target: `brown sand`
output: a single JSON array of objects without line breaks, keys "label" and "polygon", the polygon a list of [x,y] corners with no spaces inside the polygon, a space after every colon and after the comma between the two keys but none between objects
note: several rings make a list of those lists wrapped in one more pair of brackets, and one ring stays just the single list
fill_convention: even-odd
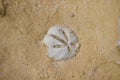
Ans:
[{"label": "brown sand", "polygon": [[[0,2],[0,57],[0,80],[120,80],[120,65],[115,63],[120,60],[120,53],[116,46],[118,39],[118,20],[120,16],[120,0],[5,0]],[[77,35],[81,44],[80,52],[77,55],[77,56],[70,60],[57,62],[56,61],[52,61],[46,56],[47,52],[47,47],[41,43],[44,37],[44,36],[50,27],[56,25],[66,25],[70,27]]]}]

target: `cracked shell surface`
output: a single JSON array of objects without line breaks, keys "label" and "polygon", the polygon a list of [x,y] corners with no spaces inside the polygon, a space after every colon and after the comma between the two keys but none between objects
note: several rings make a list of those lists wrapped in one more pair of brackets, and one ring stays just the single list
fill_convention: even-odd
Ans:
[{"label": "cracked shell surface", "polygon": [[50,28],[44,38],[43,43],[45,43],[48,47],[48,57],[49,57],[54,60],[63,60],[72,58],[78,53],[80,46],[80,44],[79,44],[77,36],[75,34],[70,28],[62,26],[55,26],[51,28]]}]

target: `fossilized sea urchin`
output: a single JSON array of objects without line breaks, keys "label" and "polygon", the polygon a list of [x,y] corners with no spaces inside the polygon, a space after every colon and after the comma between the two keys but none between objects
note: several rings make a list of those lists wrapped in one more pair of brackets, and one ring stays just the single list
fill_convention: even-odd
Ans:
[{"label": "fossilized sea urchin", "polygon": [[55,26],[51,28],[50,28],[44,38],[43,43],[45,43],[48,47],[48,57],[49,57],[54,60],[62,60],[69,59],[75,56],[79,50],[80,46],[79,42],[78,44],[78,39],[74,32],[69,28],[67,27],[59,26]]}]

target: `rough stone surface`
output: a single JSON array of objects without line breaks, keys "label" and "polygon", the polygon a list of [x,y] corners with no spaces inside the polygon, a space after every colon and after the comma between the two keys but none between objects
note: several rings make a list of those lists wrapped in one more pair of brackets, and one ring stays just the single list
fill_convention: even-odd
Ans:
[{"label": "rough stone surface", "polygon": [[[7,4],[6,14],[2,17],[0,17],[0,80],[120,80],[120,64],[116,63],[116,62],[120,61],[120,53],[116,45],[118,41],[118,22],[120,15],[120,0],[64,0],[4,0],[4,3],[8,3]],[[63,24],[69,26],[78,36],[81,46],[80,52],[73,59],[66,61],[55,62],[46,57],[47,50],[47,46],[40,44],[44,36],[50,27],[57,24]],[[0,0],[0,10],[4,11],[2,4]]]}]

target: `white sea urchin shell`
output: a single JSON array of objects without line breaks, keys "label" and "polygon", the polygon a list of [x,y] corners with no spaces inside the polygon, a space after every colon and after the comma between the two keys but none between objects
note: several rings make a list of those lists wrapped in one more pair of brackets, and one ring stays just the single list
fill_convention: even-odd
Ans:
[{"label": "white sea urchin shell", "polygon": [[62,60],[69,59],[75,56],[79,50],[80,46],[79,42],[78,44],[78,39],[74,32],[70,29],[67,27],[59,26],[55,26],[51,28],[50,29],[45,36],[43,42],[44,43],[48,46],[48,57],[52,58],[50,59],[58,60]]}]

